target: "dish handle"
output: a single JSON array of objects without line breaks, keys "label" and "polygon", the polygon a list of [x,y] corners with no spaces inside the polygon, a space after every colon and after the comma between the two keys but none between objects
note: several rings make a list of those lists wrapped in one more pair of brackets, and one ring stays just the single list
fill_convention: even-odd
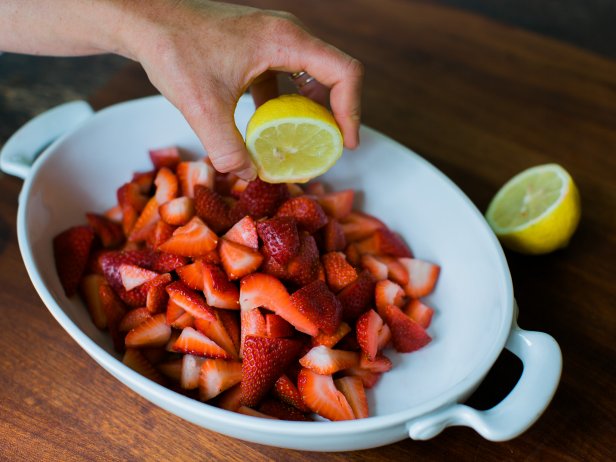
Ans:
[{"label": "dish handle", "polygon": [[562,367],[562,358],[560,349],[554,338],[545,333],[520,329],[517,324],[517,304],[516,315],[505,347],[521,359],[523,366],[523,372],[518,382],[512,390],[499,404],[488,410],[480,411],[463,404],[452,404],[427,415],[414,419],[407,424],[409,436],[416,440],[427,440],[437,435],[446,427],[459,425],[471,427],[486,439],[493,441],[504,441],[514,438],[522,433],[534,423],[546,408],[553,396],[559,383]]},{"label": "dish handle", "polygon": [[72,130],[91,116],[94,112],[90,105],[84,101],[74,101],[59,105],[38,115],[24,125],[11,136],[0,151],[0,170],[23,179],[27,177],[35,160],[51,143],[64,134]]}]

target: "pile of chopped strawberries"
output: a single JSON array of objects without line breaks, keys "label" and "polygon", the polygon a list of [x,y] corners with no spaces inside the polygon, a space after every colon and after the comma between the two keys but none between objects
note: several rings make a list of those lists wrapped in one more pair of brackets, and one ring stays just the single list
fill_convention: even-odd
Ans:
[{"label": "pile of chopped strawberries", "polygon": [[231,174],[218,174],[207,160],[183,161],[176,147],[150,151],[153,170],[135,175],[117,190],[118,204],[103,214],[86,213],[87,225],[73,227],[56,236],[53,242],[57,272],[67,296],[80,294],[97,328],[108,330],[117,351],[122,352],[124,363],[153,381],[221,408],[254,416],[303,421],[313,420],[314,413],[330,421],[369,417],[365,390],[374,386],[393,364],[383,351],[391,346],[398,352],[410,354],[432,341],[427,330],[434,310],[420,300],[433,291],[441,267],[415,258],[405,242],[375,217],[353,210],[354,190],[327,192],[323,184],[269,184],[258,180],[247,182]]}]

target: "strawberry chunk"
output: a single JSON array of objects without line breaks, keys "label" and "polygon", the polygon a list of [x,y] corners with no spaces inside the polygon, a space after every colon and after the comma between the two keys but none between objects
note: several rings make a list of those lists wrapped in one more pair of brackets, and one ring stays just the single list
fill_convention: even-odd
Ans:
[{"label": "strawberry chunk", "polygon": [[160,283],[162,284],[150,284],[150,285],[147,291],[146,300],[146,307],[148,311],[152,314],[157,314],[163,312],[166,308],[169,299],[168,295],[166,291],[166,284]]},{"label": "strawberry chunk", "polygon": [[415,351],[426,345],[431,341],[431,337],[427,333],[424,328],[403,313],[400,308],[394,305],[390,305],[382,309],[380,313],[383,318],[391,330],[393,345],[397,351],[406,353]]},{"label": "strawberry chunk", "polygon": [[183,196],[171,200],[162,204],[159,208],[159,214],[162,220],[169,225],[178,226],[185,225],[195,214],[193,199]]},{"label": "strawberry chunk", "polygon": [[220,394],[216,399],[215,405],[220,408],[234,412],[237,412],[241,406],[241,388],[239,382],[236,384],[229,388]]},{"label": "strawberry chunk", "polygon": [[268,399],[263,401],[259,407],[259,412],[263,413],[281,420],[296,421],[311,421],[313,420],[294,407],[274,399]]},{"label": "strawberry chunk", "polygon": [[166,287],[170,300],[189,313],[194,317],[214,321],[216,318],[213,309],[207,305],[203,297],[198,293],[189,288],[183,283],[180,281],[175,281]]},{"label": "strawberry chunk", "polygon": [[202,364],[199,377],[199,396],[202,401],[207,401],[217,396],[224,391],[239,383],[242,379],[243,368],[242,363],[235,361],[227,361],[220,359],[206,359]]},{"label": "strawberry chunk", "polygon": [[270,390],[276,381],[287,367],[297,356],[301,346],[299,342],[289,339],[252,336],[246,336],[244,343],[241,390],[242,388],[242,403],[247,406],[256,406]]},{"label": "strawberry chunk", "polygon": [[157,203],[161,205],[166,203],[177,197],[179,189],[179,184],[176,176],[168,167],[162,167],[157,173],[154,182],[156,189],[154,197]]},{"label": "strawberry chunk", "polygon": [[240,316],[241,329],[240,348],[240,357],[243,357],[244,346],[246,337],[250,335],[253,336],[267,336],[267,329],[264,315],[261,312],[258,307],[246,310],[242,310]]},{"label": "strawberry chunk", "polygon": [[337,296],[343,307],[343,319],[348,322],[354,321],[370,307],[374,301],[375,282],[371,274],[367,271],[363,271],[359,275],[357,279],[342,290]]},{"label": "strawberry chunk", "polygon": [[325,252],[342,251],[346,248],[346,240],[343,229],[339,222],[334,219],[330,219],[322,230],[322,236],[323,248]]},{"label": "strawberry chunk", "polygon": [[173,146],[171,147],[161,148],[149,150],[149,156],[153,165],[156,170],[158,170],[164,167],[174,171],[181,160],[180,155],[178,148]]},{"label": "strawberry chunk", "polygon": [[191,257],[198,257],[206,254],[217,247],[218,238],[214,232],[202,221],[197,217],[193,217],[187,224],[176,229],[171,238],[159,246],[159,250],[177,255]]},{"label": "strawberry chunk", "polygon": [[295,219],[299,229],[312,234],[327,224],[328,218],[322,208],[317,201],[307,196],[301,196],[299,197],[292,197],[282,204],[278,209],[276,216],[283,217],[291,217]]},{"label": "strawberry chunk", "polygon": [[189,354],[183,354],[182,359],[180,381],[180,386],[184,389],[189,390],[198,388],[199,384],[200,370],[205,358]]},{"label": "strawberry chunk", "polygon": [[313,348],[299,360],[300,364],[305,368],[309,369],[319,374],[326,375],[330,375],[347,368],[359,365],[359,354],[355,352],[331,349],[323,345],[313,347]]},{"label": "strawberry chunk", "polygon": [[159,203],[154,196],[149,200],[133,226],[129,235],[128,236],[128,241],[132,243],[137,243],[145,240],[153,230],[160,218],[159,211]]},{"label": "strawberry chunk", "polygon": [[311,411],[303,402],[299,391],[294,383],[286,374],[282,374],[277,380],[274,385],[273,394],[283,402],[294,407],[304,413]]},{"label": "strawberry chunk", "polygon": [[376,230],[385,228],[386,226],[378,219],[368,214],[359,212],[351,212],[343,219],[341,219],[341,223],[347,242],[352,242],[364,239],[372,235]]},{"label": "strawberry chunk", "polygon": [[168,240],[172,235],[176,228],[175,226],[170,225],[164,221],[159,220],[147,235],[146,240],[150,247],[154,249],[158,248],[161,244]]},{"label": "strawberry chunk", "polygon": [[290,337],[294,336],[295,330],[292,325],[276,314],[270,313],[265,314],[265,335],[268,337]]},{"label": "strawberry chunk", "polygon": [[289,198],[289,192],[286,184],[272,184],[264,182],[258,178],[248,183],[241,195],[239,201],[239,206],[245,213],[257,219],[267,216],[272,216],[281,204]]},{"label": "strawberry chunk", "polygon": [[224,325],[218,313],[216,313],[216,320],[212,321],[203,319],[196,319],[194,323],[196,329],[203,334],[212,340],[226,351],[229,355],[235,359],[238,359],[238,352],[230,335]]},{"label": "strawberry chunk", "polygon": [[188,258],[180,255],[170,253],[162,252],[154,252],[152,255],[151,269],[158,272],[165,273],[173,271],[178,268],[185,265],[189,262]]},{"label": "strawberry chunk", "polygon": [[177,175],[181,188],[182,195],[191,198],[195,198],[195,189],[197,185],[202,185],[212,189],[214,188],[215,173],[213,168],[204,161],[185,161],[178,164],[176,170]]},{"label": "strawberry chunk", "polygon": [[388,268],[386,264],[373,256],[374,255],[367,254],[361,256],[361,264],[362,268],[367,269],[373,276],[376,281],[379,281],[387,279],[388,273]]},{"label": "strawberry chunk", "polygon": [[412,253],[401,237],[386,228],[381,228],[376,230],[371,236],[357,242],[357,247],[360,253],[363,254],[388,255],[396,257],[405,257],[412,258]]},{"label": "strawberry chunk", "polygon": [[263,260],[262,254],[256,249],[222,238],[219,243],[219,254],[224,269],[230,280],[235,280],[254,272],[259,268]]},{"label": "strawberry chunk", "polygon": [[366,355],[362,355],[359,362],[359,367],[363,369],[368,370],[375,373],[381,373],[388,372],[393,366],[391,360],[382,354],[378,354],[373,360],[369,359]]},{"label": "strawberry chunk", "polygon": [[356,335],[358,344],[365,355],[372,360],[376,357],[378,351],[379,341],[379,335],[383,327],[383,320],[375,311],[371,309],[359,317],[356,324]]},{"label": "strawberry chunk", "polygon": [[286,265],[298,251],[300,246],[300,240],[295,220],[290,217],[278,217],[262,221],[257,223],[257,232],[267,250],[268,255],[282,265]]},{"label": "strawberry chunk", "polygon": [[100,329],[105,329],[107,325],[107,320],[102,307],[102,302],[100,296],[99,287],[106,284],[105,278],[101,275],[97,274],[91,274],[83,277],[80,282],[79,291],[81,296],[85,303],[94,325]]},{"label": "strawberry chunk", "polygon": [[165,315],[159,314],[145,320],[134,328],[126,335],[125,344],[127,348],[158,347],[164,346],[169,340],[171,333],[171,328],[167,325]]},{"label": "strawberry chunk", "polygon": [[354,190],[344,190],[325,194],[317,196],[317,200],[328,216],[337,219],[342,219],[348,216],[351,212],[353,206],[354,196]]},{"label": "strawberry chunk", "polygon": [[369,411],[367,399],[364,386],[362,381],[359,377],[351,376],[346,376],[334,381],[336,388],[344,395],[352,409],[356,419],[369,417]]},{"label": "strawberry chunk", "polygon": [[403,309],[404,313],[421,326],[425,329],[427,329],[431,323],[434,311],[434,309],[423,303],[418,299],[411,299],[406,305]]},{"label": "strawberry chunk", "polygon": [[176,268],[175,270],[181,281],[185,284],[190,288],[194,290],[198,290],[203,291],[204,287],[204,269],[202,260],[198,260],[193,263],[180,267]]},{"label": "strawberry chunk", "polygon": [[408,273],[409,279],[407,284],[405,285],[404,290],[409,297],[418,298],[428,295],[434,290],[440,271],[440,266],[422,260],[409,258],[400,258],[399,261],[405,268]]},{"label": "strawberry chunk", "polygon": [[124,315],[118,327],[119,331],[124,333],[128,332],[133,329],[146,320],[151,319],[152,316],[145,306],[141,308],[136,308],[129,311]]},{"label": "strawberry chunk", "polygon": [[239,291],[235,284],[231,283],[228,279],[224,271],[215,265],[207,263],[202,263],[203,273],[203,291],[208,304],[217,308],[232,309],[239,309]]},{"label": "strawberry chunk", "polygon": [[256,223],[253,218],[249,216],[246,216],[233,225],[223,237],[229,241],[237,243],[253,249],[258,249],[259,245]]},{"label": "strawberry chunk", "polygon": [[356,270],[347,262],[345,254],[341,252],[329,252],[321,257],[328,285],[334,292],[338,292],[356,280],[358,276]]},{"label": "strawberry chunk", "polygon": [[172,347],[174,351],[181,353],[212,358],[230,359],[233,357],[208,337],[191,327],[185,327],[182,331],[180,335]]},{"label": "strawberry chunk", "polygon": [[321,332],[316,336],[312,338],[312,345],[315,346],[323,345],[331,348],[335,345],[351,331],[351,327],[345,322],[341,322],[337,330],[332,334],[328,334]]},{"label": "strawberry chunk", "polygon": [[92,228],[88,226],[76,226],[68,229],[57,235],[53,240],[53,247],[56,270],[62,286],[65,292],[66,296],[70,297],[76,293],[81,279],[88,264],[89,256],[94,237],[94,232]]},{"label": "strawberry chunk", "polygon": [[402,306],[405,294],[403,289],[397,284],[386,279],[387,280],[377,281],[375,288],[375,300],[377,309],[381,309],[388,305]]},{"label": "strawberry chunk", "polygon": [[196,214],[200,218],[213,230],[217,233],[221,233],[226,231],[234,224],[231,217],[231,210],[229,205],[223,198],[223,197],[213,190],[202,185],[195,186],[194,206]]},{"label": "strawberry chunk", "polygon": [[337,330],[340,324],[342,316],[342,306],[334,294],[330,291],[325,283],[319,280],[316,280],[293,293],[291,297],[291,302],[296,308],[300,312],[308,319],[312,322],[322,331],[328,334],[334,334]]},{"label": "strawberry chunk", "polygon": [[318,249],[314,237],[304,232],[300,236],[300,246],[296,256],[288,263],[284,277],[287,280],[301,287],[310,283],[318,278],[320,265]]},{"label": "strawberry chunk", "polygon": [[127,264],[122,264],[119,268],[120,275],[123,286],[126,291],[129,291],[153,279],[158,276],[158,273],[135,265]]},{"label": "strawberry chunk", "polygon": [[127,348],[122,359],[123,364],[124,364],[145,377],[159,384],[164,385],[165,381],[164,377],[160,374],[152,364],[141,351],[133,348]]},{"label": "strawberry chunk", "polygon": [[102,215],[91,213],[86,213],[86,216],[88,223],[96,235],[100,240],[104,248],[114,248],[120,246],[125,240],[122,228],[119,224]]},{"label": "strawberry chunk", "polygon": [[134,172],[131,182],[137,184],[141,193],[144,195],[149,196],[151,195],[153,185],[156,174],[155,170],[151,171],[143,172]]},{"label": "strawberry chunk", "polygon": [[304,402],[312,411],[321,416],[330,420],[336,421],[345,420],[351,420],[355,418],[352,408],[343,394],[337,390],[331,375],[321,375],[307,369],[302,369],[299,374],[298,379],[298,388]]}]

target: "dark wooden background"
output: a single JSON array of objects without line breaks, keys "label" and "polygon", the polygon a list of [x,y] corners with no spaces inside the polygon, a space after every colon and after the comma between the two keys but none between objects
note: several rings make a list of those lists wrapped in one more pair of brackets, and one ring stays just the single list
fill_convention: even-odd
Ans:
[{"label": "dark wooden background", "polygon": [[[365,63],[364,122],[417,151],[452,178],[482,210],[506,179],[532,165],[556,161],[569,170],[580,188],[583,206],[582,223],[568,248],[547,256],[530,257],[507,253],[523,328],[548,332],[558,340],[564,355],[563,379],[553,402],[537,423],[523,435],[507,443],[489,443],[468,428],[450,428],[428,442],[403,441],[383,448],[352,453],[326,454],[291,451],[246,443],[198,428],[150,404],[111,377],[93,362],[54,321],[34,291],[19,255],[15,227],[20,180],[0,173],[0,460],[49,461],[98,460],[286,460],[495,460],[614,460],[616,449],[615,351],[616,317],[615,262],[616,220],[616,63],[579,48],[433,2],[390,0],[349,0],[344,2],[263,0],[244,3],[294,12],[317,34],[355,56]],[[89,100],[96,108],[155,92],[138,66],[117,58],[90,58],[82,71],[97,76],[89,81]],[[0,113],[3,139],[19,125],[27,112],[42,110],[49,101],[59,102],[76,97],[71,88],[41,86],[46,80],[45,59],[40,59],[41,72],[32,77],[27,92],[3,75],[0,93],[7,108],[23,102],[23,108]],[[509,355],[502,355],[486,383],[471,400],[476,406],[488,407],[513,384],[520,367]],[[23,73],[19,57],[8,55],[0,58],[0,72]]]}]

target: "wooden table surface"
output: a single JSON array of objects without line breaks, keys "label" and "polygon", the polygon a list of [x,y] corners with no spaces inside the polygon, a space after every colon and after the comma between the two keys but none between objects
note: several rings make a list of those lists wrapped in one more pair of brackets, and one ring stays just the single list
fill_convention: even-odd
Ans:
[{"label": "wooden table surface", "polygon": [[[15,228],[20,180],[0,174],[0,460],[49,461],[98,460],[219,460],[223,461],[296,460],[350,460],[373,461],[406,460],[613,460],[616,456],[616,356],[615,223],[616,187],[616,63],[575,48],[470,14],[424,1],[368,0],[293,2],[266,0],[249,2],[266,8],[290,9],[320,36],[360,59],[365,65],[364,122],[415,150],[452,178],[482,211],[499,187],[514,174],[532,165],[558,161],[572,174],[582,192],[583,212],[580,227],[568,248],[548,256],[530,257],[507,253],[520,310],[519,323],[523,328],[548,332],[559,341],[564,359],[562,380],[553,402],[535,425],[517,439],[502,443],[488,442],[468,428],[454,427],[428,442],[405,441],[382,448],[351,453],[320,454],[273,448],[244,442],[201,429],[150,404],[106,373],[53,320],[31,285],[19,253]],[[131,63],[89,98],[95,108],[154,92],[139,67]],[[516,362],[503,354],[484,386],[471,398],[478,407],[492,404],[515,382]]]}]

